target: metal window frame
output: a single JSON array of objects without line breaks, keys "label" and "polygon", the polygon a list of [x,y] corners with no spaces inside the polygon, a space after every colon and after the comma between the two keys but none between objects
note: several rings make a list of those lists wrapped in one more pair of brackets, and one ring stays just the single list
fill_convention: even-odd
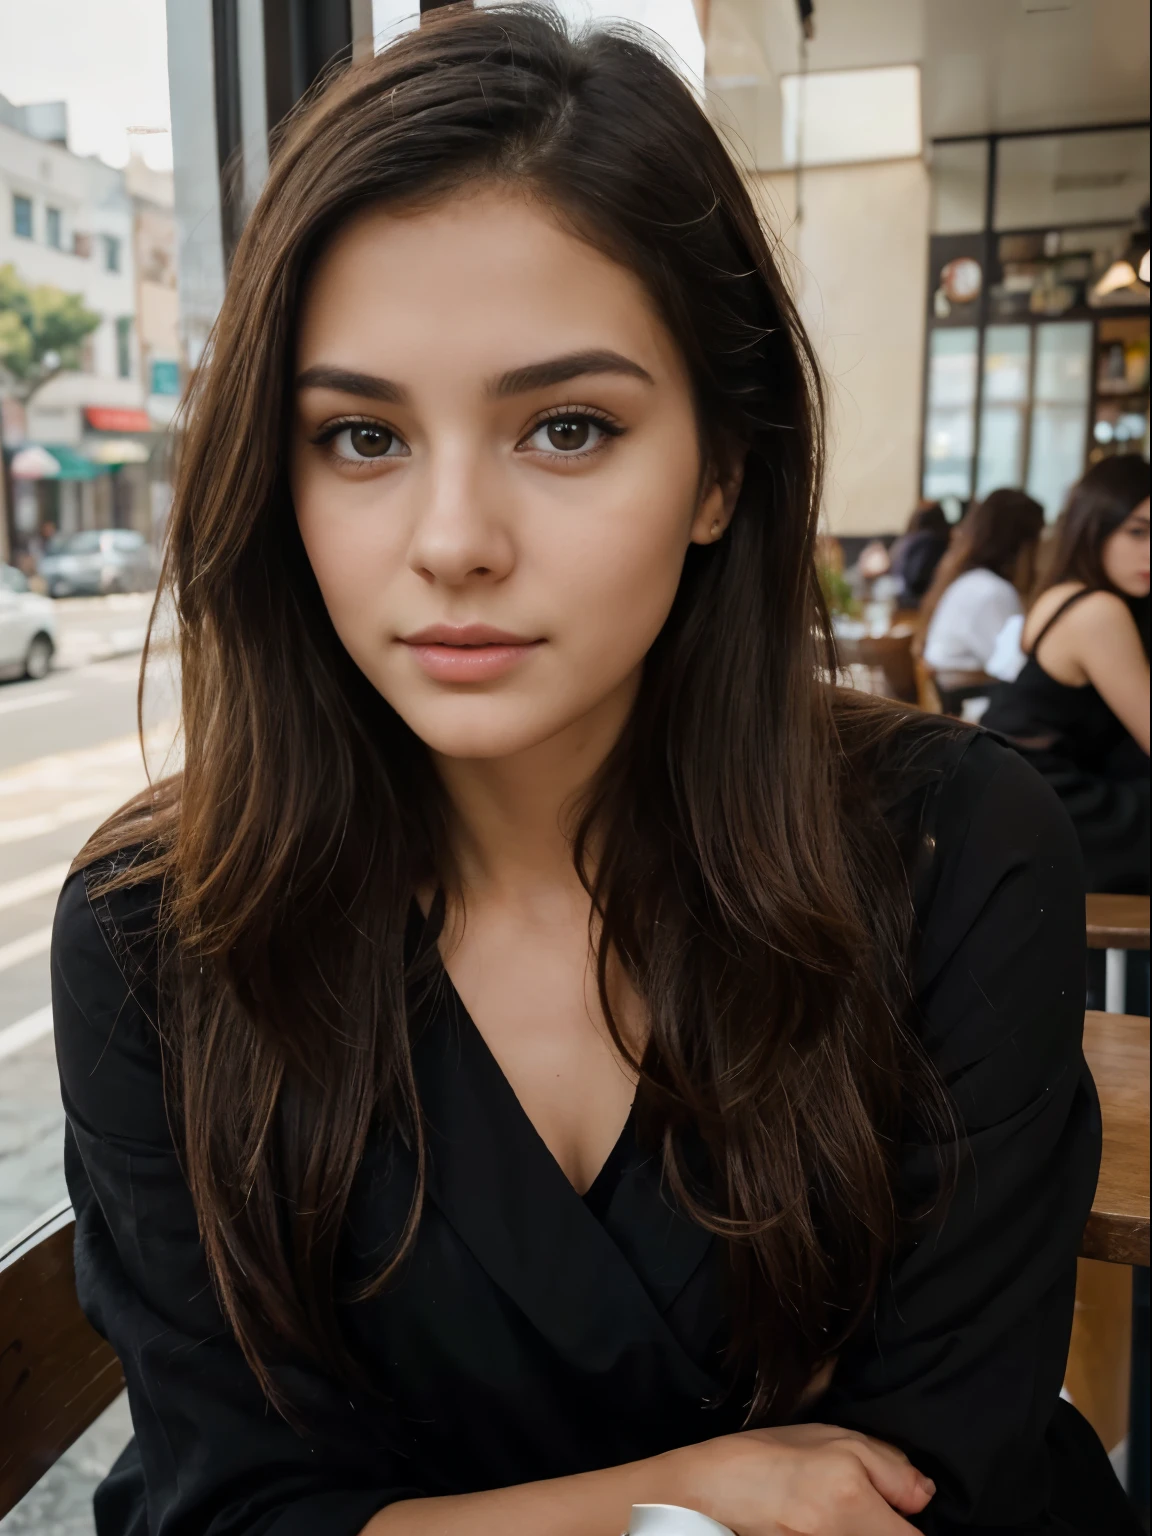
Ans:
[{"label": "metal window frame", "polygon": [[[981,443],[984,385],[985,337],[990,324],[995,323],[990,314],[989,278],[998,237],[1015,231],[996,229],[995,220],[999,175],[999,146],[1003,141],[1149,130],[1152,119],[1137,119],[932,137],[931,146],[982,142],[987,148],[983,228],[972,233],[981,236],[983,277],[978,312],[972,319],[978,330],[976,386],[970,483],[971,497],[975,499]],[[1055,317],[1022,317],[1019,322],[1030,326],[1029,388],[1025,432],[1024,480],[1028,478],[1034,396],[1033,374],[1036,350],[1035,328],[1047,319],[1060,323]],[[930,336],[935,327],[929,322],[926,328],[922,377],[922,397],[919,487],[923,494],[926,465]],[[1097,401],[1095,366],[1099,318],[1093,318],[1093,350],[1089,408],[1084,455],[1090,453]],[[1112,221],[1093,220],[1079,225],[1060,226],[1093,228]]]}]

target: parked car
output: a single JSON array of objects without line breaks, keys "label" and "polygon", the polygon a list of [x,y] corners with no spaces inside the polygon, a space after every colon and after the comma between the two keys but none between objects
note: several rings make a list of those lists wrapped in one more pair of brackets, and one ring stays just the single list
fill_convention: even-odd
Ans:
[{"label": "parked car", "polygon": [[52,602],[47,598],[30,592],[25,574],[10,566],[0,563],[0,673],[38,679],[44,677],[49,669],[56,646],[57,622]]},{"label": "parked car", "polygon": [[155,553],[140,532],[124,529],[84,530],[68,535],[56,535],[50,539],[39,564],[39,572],[51,597],[150,590],[156,585],[158,566]]}]

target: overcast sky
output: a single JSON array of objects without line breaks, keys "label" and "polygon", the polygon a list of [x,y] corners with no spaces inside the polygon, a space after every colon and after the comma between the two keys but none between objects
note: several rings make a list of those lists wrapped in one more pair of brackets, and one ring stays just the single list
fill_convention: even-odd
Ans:
[{"label": "overcast sky", "polygon": [[[110,164],[121,166],[128,161],[130,128],[169,129],[164,0],[0,0],[0,92],[16,103],[64,99],[69,105],[70,147],[79,154],[97,154]],[[142,135],[135,139],[149,165],[171,167],[171,139],[166,133]]]}]

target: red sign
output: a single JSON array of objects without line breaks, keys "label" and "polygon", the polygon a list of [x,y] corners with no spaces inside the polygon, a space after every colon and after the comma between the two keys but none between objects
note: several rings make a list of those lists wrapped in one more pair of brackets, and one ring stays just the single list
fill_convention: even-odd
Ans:
[{"label": "red sign", "polygon": [[150,432],[155,430],[147,413],[142,410],[122,408],[88,407],[83,410],[87,425],[96,430],[121,433],[132,432]]}]

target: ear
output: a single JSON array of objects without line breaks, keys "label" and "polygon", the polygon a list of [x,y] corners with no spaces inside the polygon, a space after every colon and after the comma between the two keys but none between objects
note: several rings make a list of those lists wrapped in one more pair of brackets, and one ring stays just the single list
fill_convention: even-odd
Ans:
[{"label": "ear", "polygon": [[690,542],[705,545],[716,543],[723,535],[730,524],[743,483],[747,449],[733,445],[723,465],[719,465],[711,458],[706,466],[697,507],[690,531]]}]

